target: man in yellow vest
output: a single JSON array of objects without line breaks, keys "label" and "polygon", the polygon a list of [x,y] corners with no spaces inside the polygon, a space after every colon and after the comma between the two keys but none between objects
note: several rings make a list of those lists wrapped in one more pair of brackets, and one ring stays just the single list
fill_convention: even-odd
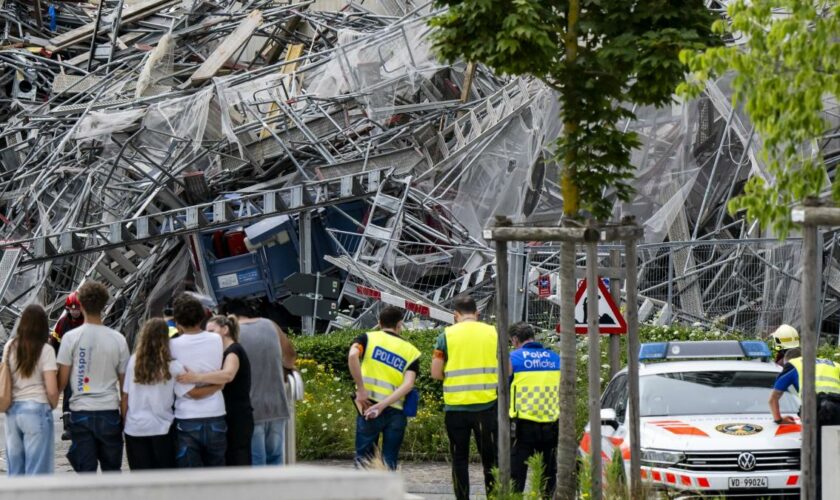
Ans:
[{"label": "man in yellow vest", "polygon": [[524,492],[528,468],[527,460],[536,453],[542,454],[544,488],[543,498],[552,498],[556,482],[556,452],[558,440],[559,398],[561,370],[560,356],[553,351],[544,348],[541,343],[535,341],[534,329],[524,321],[510,326],[509,335],[515,351],[510,352],[512,380],[510,388],[510,407],[512,448],[511,453],[511,475],[517,492]]},{"label": "man in yellow vest", "polygon": [[477,448],[482,461],[486,491],[490,492],[493,485],[492,469],[497,465],[497,388],[498,384],[497,361],[497,334],[495,328],[479,321],[476,303],[472,297],[461,295],[453,300],[455,324],[447,328],[437,339],[431,366],[431,377],[443,381],[445,420],[452,463],[452,476],[455,495],[458,500],[466,500],[469,496],[469,476],[468,471],[471,435],[475,435]]},{"label": "man in yellow vest", "polygon": [[355,458],[357,466],[362,466],[374,458],[381,434],[382,439],[381,454],[386,466],[393,471],[397,468],[399,450],[403,440],[408,419],[403,410],[404,397],[412,390],[419,371],[420,350],[401,338],[403,311],[393,306],[385,306],[379,314],[379,330],[362,334],[353,341],[348,356],[349,369],[356,386],[355,401],[360,414],[357,418],[355,442]]},{"label": "man in yellow vest", "polygon": [[[815,391],[817,395],[817,477],[818,489],[821,483],[820,479],[821,469],[821,427],[832,425],[840,425],[840,365],[832,361],[817,358],[815,368]],[[795,419],[791,416],[782,416],[780,409],[780,399],[792,386],[799,395],[802,387],[802,364],[801,349],[797,347],[788,350],[785,355],[785,367],[774,384],[769,403],[774,422],[779,425],[795,423]]]}]

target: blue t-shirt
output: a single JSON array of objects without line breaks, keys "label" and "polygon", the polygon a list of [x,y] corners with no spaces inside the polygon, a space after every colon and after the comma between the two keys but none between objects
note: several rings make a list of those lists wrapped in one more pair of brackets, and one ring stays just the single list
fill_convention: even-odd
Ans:
[{"label": "blue t-shirt", "polygon": [[787,392],[792,385],[798,393],[799,389],[799,377],[797,369],[789,363],[787,363],[784,368],[782,373],[779,375],[774,384],[773,389],[778,391]]}]

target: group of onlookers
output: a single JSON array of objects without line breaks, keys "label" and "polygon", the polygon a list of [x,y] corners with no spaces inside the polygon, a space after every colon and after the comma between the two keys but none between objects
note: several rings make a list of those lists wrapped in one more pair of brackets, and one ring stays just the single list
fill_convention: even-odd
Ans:
[{"label": "group of onlookers", "polygon": [[102,314],[110,298],[106,286],[89,280],[68,299],[61,332],[51,337],[46,309],[33,303],[23,310],[14,335],[4,348],[2,362],[10,380],[11,405],[7,410],[5,433],[9,475],[52,473],[54,469],[54,426],[52,412],[66,387],[64,428],[72,442],[67,455],[75,472],[114,471],[122,469],[123,440],[130,469],[142,469],[236,465],[280,465],[283,461],[285,426],[290,414],[284,383],[284,370],[293,370],[296,354],[288,338],[273,321],[259,317],[248,303],[237,299],[223,304],[226,315],[211,316],[195,295],[183,292],[172,301],[170,322],[162,318],[150,318],[141,329],[132,355],[123,334],[103,325]]}]

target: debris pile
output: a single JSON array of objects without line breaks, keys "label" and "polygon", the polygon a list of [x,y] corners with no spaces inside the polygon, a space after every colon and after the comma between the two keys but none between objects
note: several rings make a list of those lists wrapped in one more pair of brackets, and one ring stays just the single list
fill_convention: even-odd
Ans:
[{"label": "debris pile", "polygon": [[[519,223],[557,223],[563,205],[550,149],[561,128],[555,94],[537,81],[496,76],[482,65],[440,62],[428,43],[430,7],[405,0],[281,3],[274,0],[104,0],[98,1],[0,0],[0,222],[0,322],[7,332],[26,303],[37,299],[58,316],[64,295],[89,278],[112,286],[111,322],[130,334],[148,314],[159,314],[174,292],[193,287],[216,301],[238,296],[263,297],[283,324],[298,327],[297,316],[315,316],[319,331],[350,325],[370,326],[378,303],[391,303],[409,310],[418,321],[451,322],[450,301],[459,292],[471,292],[487,307],[493,296],[494,255],[480,233],[499,213]],[[707,322],[714,307],[785,303],[762,316],[770,323],[797,313],[788,277],[767,274],[782,256],[776,247],[697,253],[694,246],[666,246],[697,239],[740,239],[756,234],[724,210],[751,172],[761,172],[748,126],[738,112],[731,111],[723,83],[701,99],[662,110],[639,110],[640,121],[626,125],[640,134],[638,197],[615,211],[617,215],[633,214],[646,226],[648,249],[641,267],[650,307],[677,319]],[[301,313],[278,306],[291,293],[286,280],[299,270],[338,280],[337,297],[311,296],[312,313]],[[557,302],[534,288],[539,276],[552,273],[550,259],[531,259],[532,248],[520,247],[511,280],[530,292],[528,302]],[[769,262],[741,275],[755,287],[737,297],[711,288],[748,262]],[[668,300],[654,277],[666,253],[676,271]],[[755,326],[757,319],[735,319],[733,327]],[[519,303],[517,318],[535,309]]]}]

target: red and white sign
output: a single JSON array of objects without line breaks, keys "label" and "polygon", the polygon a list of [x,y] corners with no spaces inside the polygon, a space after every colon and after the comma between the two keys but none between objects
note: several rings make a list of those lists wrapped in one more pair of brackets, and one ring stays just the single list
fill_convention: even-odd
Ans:
[{"label": "red and white sign", "polygon": [[538,296],[541,298],[548,298],[551,294],[551,282],[550,275],[546,274],[539,275],[537,280]]},{"label": "red and white sign", "polygon": [[[627,334],[627,324],[611,295],[603,279],[599,277],[598,282],[598,289],[599,333],[604,334]],[[587,325],[588,315],[586,290],[587,284],[586,280],[581,280],[578,285],[575,297],[575,333],[586,334],[588,329]],[[556,331],[560,332],[560,326],[558,323]]]}]

